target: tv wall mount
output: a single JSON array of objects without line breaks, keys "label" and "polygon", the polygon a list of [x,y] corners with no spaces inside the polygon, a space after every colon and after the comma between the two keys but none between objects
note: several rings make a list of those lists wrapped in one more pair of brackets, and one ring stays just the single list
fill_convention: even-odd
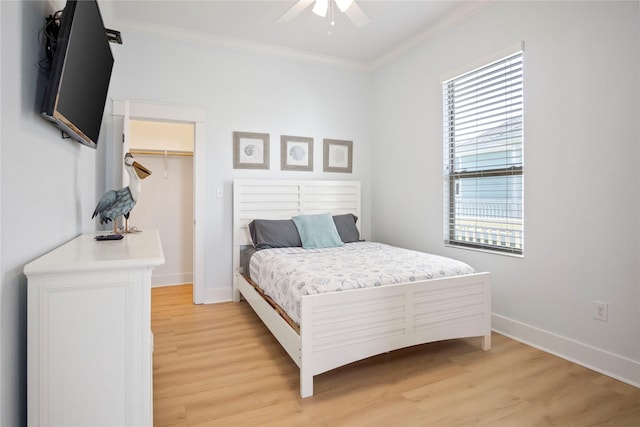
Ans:
[{"label": "tv wall mount", "polygon": [[105,32],[107,36],[109,42],[119,44],[123,44],[123,43],[120,31],[115,30],[111,29],[105,28]]},{"label": "tv wall mount", "polygon": [[[42,29],[43,34],[45,35],[46,41],[45,49],[48,60],[52,60],[55,51],[57,46],[57,38],[59,30],[61,17],[64,9],[56,11],[53,15],[50,15],[45,18],[45,22]],[[121,36],[121,32],[116,30],[105,28],[105,33],[109,42],[119,44],[124,44]]]}]

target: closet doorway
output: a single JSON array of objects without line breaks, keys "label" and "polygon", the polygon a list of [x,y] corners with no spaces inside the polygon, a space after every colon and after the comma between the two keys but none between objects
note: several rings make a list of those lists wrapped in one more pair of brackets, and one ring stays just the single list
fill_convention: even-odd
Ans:
[{"label": "closet doorway", "polygon": [[[201,109],[148,102],[121,100],[115,100],[113,106],[113,116],[122,118],[121,128],[114,119],[114,139],[118,140],[118,129],[122,130],[122,153],[114,152],[114,157],[121,159],[124,153],[131,151],[134,157],[153,172],[151,176],[143,181],[141,197],[138,204],[131,214],[129,224],[141,228],[154,228],[160,231],[166,261],[165,265],[154,270],[153,285],[159,286],[193,282],[193,301],[198,304],[204,302],[204,247],[202,233],[198,231],[203,229],[204,177],[204,148],[205,114]],[[184,140],[186,145],[173,145],[168,141]]]},{"label": "closet doorway", "polygon": [[152,286],[167,286],[193,283],[193,252],[194,202],[193,181],[194,123],[189,123],[131,119],[129,126],[129,152],[143,165],[153,173],[143,181],[143,192],[129,218],[130,226],[142,229],[158,229],[162,239],[165,263],[153,270]]}]

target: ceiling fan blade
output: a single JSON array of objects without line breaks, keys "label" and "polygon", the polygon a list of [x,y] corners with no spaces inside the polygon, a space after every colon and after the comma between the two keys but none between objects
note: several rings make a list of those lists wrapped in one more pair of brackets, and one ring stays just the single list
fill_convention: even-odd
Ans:
[{"label": "ceiling fan blade", "polygon": [[286,11],[277,21],[279,23],[283,23],[291,21],[301,13],[312,4],[315,0],[300,0]]},{"label": "ceiling fan blade", "polygon": [[362,27],[368,24],[371,21],[358,5],[354,1],[348,9],[344,12],[353,23],[357,27]]}]

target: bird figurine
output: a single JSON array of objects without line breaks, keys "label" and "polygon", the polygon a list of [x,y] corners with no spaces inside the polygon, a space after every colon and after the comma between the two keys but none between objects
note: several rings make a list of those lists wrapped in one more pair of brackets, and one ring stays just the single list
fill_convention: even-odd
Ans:
[{"label": "bird figurine", "polygon": [[133,156],[127,152],[124,158],[124,167],[130,178],[130,182],[128,186],[117,190],[108,190],[102,197],[98,203],[92,215],[92,219],[99,215],[101,224],[113,222],[114,226],[114,234],[117,234],[117,223],[116,219],[122,214],[125,219],[125,227],[124,232],[129,233],[128,217],[131,211],[136,204],[141,190],[141,180],[149,176],[152,172],[141,164],[135,161]]}]

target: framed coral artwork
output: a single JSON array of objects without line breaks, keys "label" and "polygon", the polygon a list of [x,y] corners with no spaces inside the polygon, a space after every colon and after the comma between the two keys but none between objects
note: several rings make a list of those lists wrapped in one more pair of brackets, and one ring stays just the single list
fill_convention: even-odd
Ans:
[{"label": "framed coral artwork", "polygon": [[270,165],[270,135],[263,133],[239,132],[233,132],[233,169],[269,169]]},{"label": "framed coral artwork", "polygon": [[307,137],[281,135],[281,170],[298,171],[313,171],[313,138]]},{"label": "framed coral artwork", "polygon": [[353,141],[338,140],[330,139],[324,139],[323,154],[324,159],[323,166],[323,172],[335,172],[352,173],[353,155]]}]

